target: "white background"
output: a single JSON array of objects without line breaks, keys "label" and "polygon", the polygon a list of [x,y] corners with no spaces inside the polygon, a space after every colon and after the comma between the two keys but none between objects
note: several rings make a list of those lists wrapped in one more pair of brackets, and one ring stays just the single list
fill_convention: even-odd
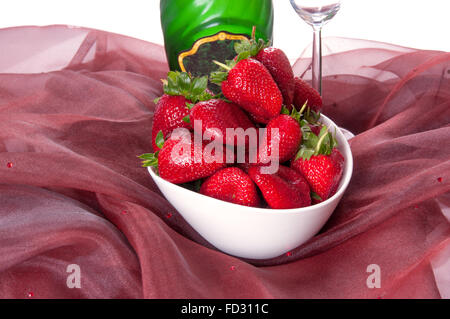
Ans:
[{"label": "white background", "polygon": [[[323,36],[339,36],[374,40],[393,43],[414,48],[450,51],[450,0],[344,0],[341,11],[324,29]],[[159,0],[0,0],[0,28],[25,25],[66,24],[94,28],[122,34],[157,43],[163,44],[163,40],[159,15]],[[273,0],[275,11],[274,45],[284,50],[293,62],[311,41],[312,36],[310,27],[298,17],[287,0]]]}]

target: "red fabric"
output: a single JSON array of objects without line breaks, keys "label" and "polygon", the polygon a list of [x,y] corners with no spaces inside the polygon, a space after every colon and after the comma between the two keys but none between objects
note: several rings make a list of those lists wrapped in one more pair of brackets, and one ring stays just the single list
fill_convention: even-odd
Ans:
[{"label": "red fabric", "polygon": [[[152,101],[162,93],[161,80],[168,71],[162,46],[122,36],[88,29],[53,26],[44,28],[28,27],[0,30],[0,217],[0,298],[432,298],[449,297],[449,266],[450,230],[448,216],[450,181],[450,53],[414,50],[381,43],[335,38],[325,40],[324,77],[324,113],[357,135],[351,142],[355,165],[352,181],[340,204],[320,234],[291,253],[271,260],[257,261],[240,260],[215,250],[193,231],[161,195],[136,156],[151,151]],[[367,266],[378,264],[381,271],[381,288],[367,288]],[[81,288],[67,288],[69,264],[78,264],[81,271]],[[305,56],[294,65],[295,74],[308,79],[310,59]]]}]

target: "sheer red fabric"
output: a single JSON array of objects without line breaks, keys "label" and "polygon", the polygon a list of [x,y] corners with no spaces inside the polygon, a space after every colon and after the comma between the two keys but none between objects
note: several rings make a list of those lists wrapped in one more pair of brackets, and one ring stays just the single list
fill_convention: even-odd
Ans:
[{"label": "sheer red fabric", "polygon": [[[369,41],[335,38],[325,39],[324,76],[324,114],[357,135],[351,142],[355,165],[352,181],[340,204],[320,234],[288,254],[269,260],[242,260],[217,251],[197,234],[162,196],[136,156],[151,151],[151,131],[154,99],[162,93],[161,80],[168,70],[162,46],[114,34],[83,28],[52,26],[0,29],[0,235],[0,298],[431,298],[450,297],[450,230],[448,209],[450,199],[450,53],[418,50]],[[310,60],[305,53],[294,65],[295,74],[308,80]],[[81,288],[69,288],[67,283],[72,263],[80,266]],[[380,288],[369,288],[372,264],[380,266]]]}]

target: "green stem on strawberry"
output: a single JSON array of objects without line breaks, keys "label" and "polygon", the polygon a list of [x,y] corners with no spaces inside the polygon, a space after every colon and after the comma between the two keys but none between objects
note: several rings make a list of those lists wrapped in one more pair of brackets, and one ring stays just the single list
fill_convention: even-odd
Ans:
[{"label": "green stem on strawberry", "polygon": [[228,72],[236,65],[236,61],[227,61],[227,64],[222,63],[214,60],[213,63],[214,63],[220,67],[218,71],[212,72],[210,75],[210,81],[215,84],[221,86],[222,82],[226,81],[228,77]]},{"label": "green stem on strawberry", "polygon": [[319,140],[315,149],[315,154],[319,154],[320,149],[322,145],[322,144],[327,136],[328,132],[328,128],[325,126],[324,125],[325,131],[319,139]]},{"label": "green stem on strawberry", "polygon": [[308,106],[307,111],[304,117],[309,123],[314,125],[317,124],[320,118],[320,111],[318,112],[313,111],[310,106],[309,108]]},{"label": "green stem on strawberry", "polygon": [[252,40],[255,40],[256,36],[256,26],[253,26],[252,29],[252,34],[251,32]]},{"label": "green stem on strawberry", "polygon": [[186,123],[191,123],[190,118],[190,117],[191,116],[187,115],[181,120]]},{"label": "green stem on strawberry", "polygon": [[226,64],[216,61],[212,61],[216,64],[222,68],[217,71],[211,73],[210,77],[210,81],[218,85],[222,85],[220,84],[227,79],[228,72],[239,62],[242,60],[257,56],[260,50],[270,45],[262,39],[256,41],[255,36],[257,27],[253,26],[252,31],[252,38],[250,40],[246,38],[238,42],[236,42],[234,48],[237,55],[233,60],[226,61]]},{"label": "green stem on strawberry", "polygon": [[146,153],[139,156],[137,157],[141,159],[142,159],[142,167],[158,167],[158,152],[154,153]]},{"label": "green stem on strawberry", "polygon": [[[300,114],[300,117],[302,115],[304,111],[307,107],[308,100],[306,100],[306,101],[298,113]],[[296,107],[292,108],[295,109],[295,108]],[[308,109],[309,111],[309,108]]]},{"label": "green stem on strawberry", "polygon": [[212,62],[228,71],[230,71],[232,68],[227,65],[222,63],[215,60],[212,61]]},{"label": "green stem on strawberry", "polygon": [[309,160],[312,156],[323,155],[330,155],[332,151],[338,144],[336,138],[329,131],[328,127],[324,124],[318,136],[311,131],[309,124],[306,120],[302,120],[302,133],[303,133],[301,146],[294,160],[301,158],[305,160]]},{"label": "green stem on strawberry", "polygon": [[307,106],[307,102],[305,102],[305,103],[299,112],[294,106],[290,111],[284,104],[281,111],[281,114],[289,115],[290,116],[296,120],[301,126],[302,124],[303,119],[302,117],[303,113]]},{"label": "green stem on strawberry", "polygon": [[168,95],[178,95],[183,96],[194,103],[207,100],[214,98],[207,90],[208,80],[208,76],[198,77],[192,77],[189,73],[176,71],[169,71],[166,79],[161,79],[163,86],[164,93]]},{"label": "green stem on strawberry", "polygon": [[312,191],[311,192],[311,198],[319,202],[322,202],[323,200],[318,194]]},{"label": "green stem on strawberry", "polygon": [[[186,123],[191,123],[190,118],[190,114],[187,115],[181,120]],[[186,103],[186,108],[190,111],[195,105],[194,103]]]},{"label": "green stem on strawberry", "polygon": [[[148,153],[138,156],[138,158],[142,159],[142,167],[158,167],[158,157],[159,151],[158,151],[154,153]],[[158,148],[162,150],[165,141],[164,140],[163,132],[159,131],[156,137],[155,142]]]},{"label": "green stem on strawberry", "polygon": [[238,61],[243,58],[253,57],[257,56],[260,51],[264,48],[269,46],[270,44],[271,43],[267,43],[262,39],[258,39],[260,40],[256,41],[256,27],[254,26],[253,25],[251,39],[244,39],[239,42],[236,42],[234,47],[235,51],[238,56],[237,61]]}]

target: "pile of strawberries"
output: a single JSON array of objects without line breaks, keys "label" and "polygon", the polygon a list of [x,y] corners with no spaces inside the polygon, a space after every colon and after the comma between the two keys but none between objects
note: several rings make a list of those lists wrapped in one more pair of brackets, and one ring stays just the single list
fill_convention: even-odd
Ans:
[{"label": "pile of strawberries", "polygon": [[[282,50],[267,45],[261,40],[257,41],[253,38],[235,44],[236,56],[233,60],[218,64],[221,68],[209,76],[194,78],[184,72],[169,72],[168,77],[164,82],[164,95],[157,100],[152,130],[152,142],[154,153],[140,155],[144,166],[155,166],[160,177],[170,182],[175,183],[214,198],[246,206],[285,209],[304,207],[326,200],[336,192],[343,172],[344,158],[337,148],[336,139],[326,126],[319,122],[322,100],[319,94],[300,78],[295,78],[288,59]],[[265,134],[257,140],[257,148],[252,151],[249,137],[241,138],[229,134],[227,128],[245,130],[266,128]],[[220,85],[221,92],[215,95],[207,89],[208,81]],[[210,144],[223,145],[227,152],[220,153]],[[279,163],[275,171],[267,173],[268,164]],[[243,147],[245,151],[244,159],[236,155]],[[195,123],[201,121],[201,128],[196,128]]]}]

